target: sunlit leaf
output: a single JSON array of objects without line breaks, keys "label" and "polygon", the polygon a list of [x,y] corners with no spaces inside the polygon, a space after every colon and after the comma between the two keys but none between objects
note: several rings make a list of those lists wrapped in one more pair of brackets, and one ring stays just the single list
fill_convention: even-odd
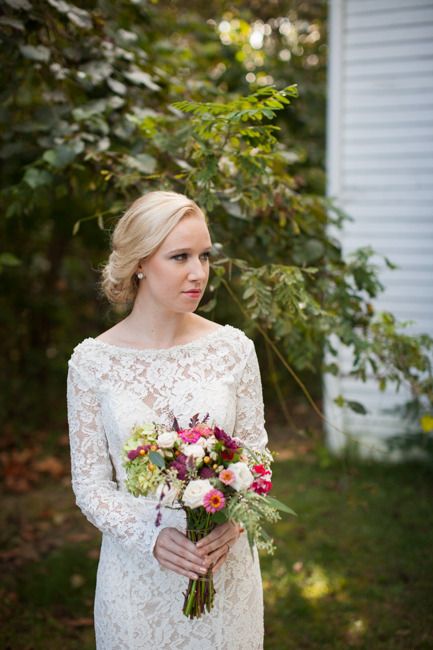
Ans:
[{"label": "sunlit leaf", "polygon": [[24,174],[23,181],[33,189],[46,185],[50,184],[52,181],[52,175],[45,170],[33,168],[29,168]]},{"label": "sunlit leaf", "polygon": [[135,156],[125,156],[124,161],[127,166],[131,168],[142,172],[146,174],[151,174],[156,170],[157,162],[155,158],[147,154],[138,154]]},{"label": "sunlit leaf", "polygon": [[207,313],[211,311],[215,308],[216,304],[216,299],[212,297],[206,304],[202,305],[200,305],[199,310],[200,312]]},{"label": "sunlit leaf", "polygon": [[420,420],[420,424],[422,429],[425,433],[433,432],[433,416],[431,415],[423,415]]},{"label": "sunlit leaf", "polygon": [[155,83],[152,79],[150,74],[137,68],[137,69],[133,70],[129,72],[125,72],[124,75],[128,80],[135,84],[139,84],[144,85],[151,90],[161,90],[160,86]]},{"label": "sunlit leaf", "polygon": [[29,45],[19,45],[20,50],[24,57],[35,61],[42,62],[47,62],[50,60],[51,54],[50,50],[46,47],[42,45],[35,46]]},{"label": "sunlit leaf", "polygon": [[12,267],[18,266],[22,264],[22,261],[13,254],[8,252],[2,252],[4,253],[0,253],[0,272],[2,269],[3,266]]},{"label": "sunlit leaf", "polygon": [[55,149],[46,151],[43,155],[43,159],[47,162],[54,167],[58,169],[62,169],[73,161],[76,156],[76,152],[74,148],[62,145]]},{"label": "sunlit leaf", "polygon": [[9,17],[3,16],[5,17],[0,17],[0,24],[3,25],[9,26],[20,31],[24,31],[25,29],[24,25],[20,20],[10,17]]},{"label": "sunlit leaf", "polygon": [[14,9],[20,10],[24,10],[29,11],[32,7],[31,3],[27,0],[5,0],[5,3]]}]

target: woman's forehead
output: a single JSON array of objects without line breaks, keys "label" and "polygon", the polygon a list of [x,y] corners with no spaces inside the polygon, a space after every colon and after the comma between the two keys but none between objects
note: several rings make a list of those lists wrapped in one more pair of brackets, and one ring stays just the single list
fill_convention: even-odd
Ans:
[{"label": "woman's forehead", "polygon": [[165,250],[169,248],[185,248],[205,247],[211,245],[210,235],[205,221],[202,216],[194,215],[182,218],[181,220],[166,237],[162,245]]}]

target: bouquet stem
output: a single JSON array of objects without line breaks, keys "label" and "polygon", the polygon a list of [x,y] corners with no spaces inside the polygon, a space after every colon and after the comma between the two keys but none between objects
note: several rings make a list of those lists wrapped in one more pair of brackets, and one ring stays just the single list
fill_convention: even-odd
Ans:
[{"label": "bouquet stem", "polygon": [[[215,589],[213,579],[212,567],[210,567],[206,574],[196,579],[190,579],[188,585],[185,595],[183,610],[184,615],[191,619],[198,618],[206,612],[210,612],[214,604]],[[207,535],[213,529],[215,525],[207,515],[205,520],[197,521],[195,516],[187,509],[187,528],[186,535],[194,544]]]}]

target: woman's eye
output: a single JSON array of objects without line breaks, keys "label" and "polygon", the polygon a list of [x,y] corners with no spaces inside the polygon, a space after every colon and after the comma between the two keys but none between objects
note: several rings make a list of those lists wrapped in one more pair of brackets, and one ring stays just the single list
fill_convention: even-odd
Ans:
[{"label": "woman's eye", "polygon": [[[174,259],[178,261],[183,261],[187,256],[187,254],[183,253],[184,254],[179,254],[172,257],[172,259]],[[209,251],[202,253],[202,257],[203,257],[207,260],[209,259],[211,254],[210,251]]]}]

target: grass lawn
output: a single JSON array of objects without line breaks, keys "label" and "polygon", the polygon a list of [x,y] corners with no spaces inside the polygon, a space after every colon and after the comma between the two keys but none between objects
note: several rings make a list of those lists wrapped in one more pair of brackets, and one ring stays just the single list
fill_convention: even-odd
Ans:
[{"label": "grass lawn", "polygon": [[[272,530],[278,547],[275,555],[262,558],[266,613],[265,650],[316,650],[355,648],[396,650],[433,648],[433,471],[417,463],[388,466],[366,463],[356,464],[330,459],[322,448],[312,449],[274,463],[275,496],[282,498],[299,514],[297,518],[285,516]],[[0,598],[0,647],[5,650],[89,650],[94,648],[92,617],[93,595],[98,554],[99,536],[74,505],[66,478],[63,483],[51,481],[23,495],[4,495],[0,526],[2,571]]]},{"label": "grass lawn", "polygon": [[329,459],[323,449],[318,453],[312,453],[274,465],[275,495],[286,501],[298,514],[298,518],[288,517],[274,526],[274,534],[278,548],[274,556],[263,558],[262,565],[266,604],[266,650],[342,649],[353,647],[375,650],[422,649],[433,648],[433,473],[425,466],[414,464],[387,466],[365,463],[355,465]]}]

